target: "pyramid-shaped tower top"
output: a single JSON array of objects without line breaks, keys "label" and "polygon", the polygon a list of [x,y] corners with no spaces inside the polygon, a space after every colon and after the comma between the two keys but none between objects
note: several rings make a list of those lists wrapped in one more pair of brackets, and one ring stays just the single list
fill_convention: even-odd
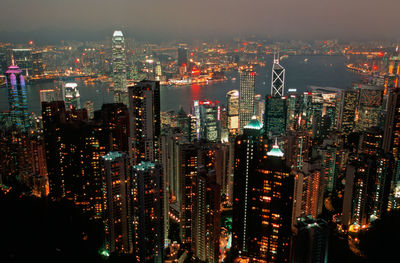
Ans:
[{"label": "pyramid-shaped tower top", "polygon": [[245,126],[244,125],[244,129],[254,129],[259,130],[263,128],[263,124],[258,120],[256,116],[253,116],[250,122]]},{"label": "pyramid-shaped tower top", "polygon": [[277,139],[275,139],[275,144],[274,144],[272,149],[268,152],[267,153],[268,156],[281,157],[285,156],[284,155],[284,154],[279,147],[278,142],[277,144]]}]

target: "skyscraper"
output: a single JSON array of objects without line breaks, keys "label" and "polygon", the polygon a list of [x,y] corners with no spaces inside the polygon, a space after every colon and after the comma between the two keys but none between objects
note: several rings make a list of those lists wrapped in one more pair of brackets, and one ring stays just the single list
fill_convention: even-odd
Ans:
[{"label": "skyscraper", "polygon": [[94,117],[94,102],[89,100],[84,103],[84,107],[87,111],[88,113],[88,117],[89,119],[93,119]]},{"label": "skyscraper", "polygon": [[220,114],[221,110],[219,105],[217,101],[215,102],[207,100],[200,101],[193,101],[194,105],[193,109],[196,120],[196,126],[197,138],[198,140],[203,139],[212,142],[216,142],[220,141],[221,137],[221,131]]},{"label": "skyscraper", "polygon": [[345,136],[349,134],[354,130],[355,120],[355,114],[357,103],[357,93],[353,90],[347,90],[341,92],[340,97],[339,113],[338,120],[338,130],[342,132]]},{"label": "skyscraper", "polygon": [[267,158],[260,161],[254,177],[255,185],[254,184],[256,198],[251,205],[251,212],[249,222],[248,250],[248,255],[257,259],[261,262],[289,262],[290,256],[290,247],[292,232],[291,228],[294,182],[294,177],[290,174],[290,170],[286,165],[286,161],[283,153],[275,141],[275,144],[267,154]]},{"label": "skyscraper", "polygon": [[236,138],[235,145],[235,153],[233,197],[233,236],[232,243],[233,247],[239,251],[239,253],[245,253],[248,251],[249,225],[253,223],[249,221],[252,204],[252,194],[253,180],[255,177],[250,175],[254,174],[259,160],[261,160],[265,152],[264,145],[262,140],[263,130],[262,124],[255,118],[244,127],[244,133]]},{"label": "skyscraper", "polygon": [[237,90],[231,90],[226,94],[227,102],[227,110],[228,124],[228,128],[230,131],[234,131],[239,129],[239,91]]},{"label": "skyscraper", "polygon": [[219,256],[220,210],[220,199],[221,197],[220,186],[216,181],[216,176],[215,171],[208,171],[203,167],[195,180],[195,195],[193,207],[194,216],[193,217],[193,239],[192,246],[195,252],[195,255],[201,260],[207,262],[218,262]]},{"label": "skyscraper", "polygon": [[273,97],[280,97],[284,95],[285,75],[285,68],[280,65],[279,60],[279,53],[277,57],[274,54],[274,57],[272,69],[271,90],[271,94],[269,94]]},{"label": "skyscraper", "polygon": [[287,102],[286,97],[279,97],[281,96],[275,97],[267,96],[265,100],[265,116],[264,118],[266,135],[270,138],[280,136],[286,134],[287,112]]},{"label": "skyscraper", "polygon": [[121,31],[114,31],[112,39],[112,64],[113,72],[114,94],[114,102],[128,104],[127,92],[126,75],[126,61],[125,44],[124,37]]},{"label": "skyscraper", "polygon": [[80,94],[78,89],[77,88],[77,84],[75,83],[65,83],[63,90],[64,99],[66,108],[71,110],[72,109],[80,109],[81,105],[80,104]]},{"label": "skyscraper", "polygon": [[40,102],[49,102],[54,101],[56,100],[56,96],[55,91],[54,89],[47,89],[45,90],[41,90],[39,91],[40,97]]},{"label": "skyscraper", "polygon": [[291,234],[292,204],[294,185],[293,176],[289,174],[290,169],[286,165],[284,155],[277,143],[266,153],[267,146],[262,138],[262,125],[258,120],[253,120],[245,127],[244,134],[236,139],[234,186],[233,219],[233,239],[232,244],[234,249],[238,250],[240,256],[258,262],[288,262]]},{"label": "skyscraper", "polygon": [[133,253],[132,232],[131,202],[130,189],[130,179],[128,165],[128,158],[126,154],[121,152],[110,152],[102,157],[102,170],[104,181],[104,195],[105,219],[106,247],[110,252],[127,253]]},{"label": "skyscraper", "polygon": [[265,100],[263,99],[261,94],[256,94],[255,97],[255,103],[254,108],[255,106],[254,113],[256,117],[257,115],[257,117],[260,121],[262,124],[264,121],[265,104]]},{"label": "skyscraper", "polygon": [[184,46],[179,46],[178,49],[178,57],[177,64],[178,62],[178,67],[185,67],[185,69],[187,69],[188,63],[188,49]]},{"label": "skyscraper", "polygon": [[254,114],[254,102],[255,80],[255,73],[252,68],[248,68],[240,70],[240,80],[239,103],[239,128],[241,129],[250,122],[252,117]]},{"label": "skyscraper", "polygon": [[163,203],[164,197],[164,189],[160,165],[149,162],[142,162],[139,164],[133,166],[132,173],[133,204],[134,242],[135,255],[138,262],[146,262],[163,263],[164,234]]},{"label": "skyscraper", "polygon": [[6,72],[6,86],[8,91],[8,95],[9,109],[11,117],[12,124],[18,129],[22,131],[27,131],[30,125],[29,122],[29,118],[27,106],[27,92],[25,84],[25,80],[19,67],[15,65],[11,65]]},{"label": "skyscraper", "polygon": [[299,218],[296,225],[298,232],[294,239],[293,254],[292,263],[319,263],[328,262],[328,250],[329,230],[328,223],[322,219],[316,220],[310,216]]},{"label": "skyscraper", "polygon": [[160,118],[160,85],[158,81],[143,80],[134,86],[129,87],[129,102],[130,124],[130,157],[133,164],[138,164],[142,161],[159,162],[160,127],[161,123]]}]

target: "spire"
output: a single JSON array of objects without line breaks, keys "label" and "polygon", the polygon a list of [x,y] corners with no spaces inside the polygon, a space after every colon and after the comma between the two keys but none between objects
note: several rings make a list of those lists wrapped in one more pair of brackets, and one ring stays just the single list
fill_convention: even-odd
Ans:
[{"label": "spire", "polygon": [[267,153],[268,156],[281,157],[285,156],[284,155],[284,154],[279,147],[276,136],[275,138],[275,145],[273,145],[272,149],[268,152]]},{"label": "spire", "polygon": [[15,66],[15,63],[13,54],[11,52],[11,65],[14,66]]}]

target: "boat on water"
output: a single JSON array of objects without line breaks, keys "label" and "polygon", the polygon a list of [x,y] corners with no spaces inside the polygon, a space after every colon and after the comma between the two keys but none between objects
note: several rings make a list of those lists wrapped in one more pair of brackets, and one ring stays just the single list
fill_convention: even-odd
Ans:
[{"label": "boat on water", "polygon": [[287,59],[290,57],[287,55],[282,55],[279,59],[282,60]]}]

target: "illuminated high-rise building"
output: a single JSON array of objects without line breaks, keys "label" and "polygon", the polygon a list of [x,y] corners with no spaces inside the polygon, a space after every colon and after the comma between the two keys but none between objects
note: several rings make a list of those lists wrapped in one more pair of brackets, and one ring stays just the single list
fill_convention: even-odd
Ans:
[{"label": "illuminated high-rise building", "polygon": [[18,66],[14,65],[11,65],[6,72],[6,86],[8,91],[8,95],[9,109],[11,117],[12,124],[18,129],[22,131],[27,131],[30,125],[29,122],[29,117],[27,103],[27,93],[24,76]]},{"label": "illuminated high-rise building", "polygon": [[263,123],[264,121],[265,103],[265,101],[262,97],[261,94],[256,94],[255,96],[254,109],[254,113],[260,121],[261,122]]},{"label": "illuminated high-rise building", "polygon": [[265,154],[265,149],[263,141],[263,124],[254,117],[244,128],[243,135],[239,135],[236,139],[235,144],[234,184],[233,189],[233,231],[232,246],[241,253],[245,253],[249,251],[249,246],[248,241],[250,233],[250,225],[255,223],[250,221],[250,213],[252,212],[253,202],[253,190],[255,176],[251,176],[255,173],[259,160],[260,162]]},{"label": "illuminated high-rise building", "polygon": [[164,225],[163,212],[164,188],[160,165],[149,162],[142,162],[141,163],[133,166],[132,171],[133,213],[132,211],[133,223],[134,244],[135,256],[138,262],[146,262],[163,263],[164,236]]},{"label": "illuminated high-rise building", "polygon": [[193,207],[193,221],[192,238],[193,236],[192,244],[195,254],[201,261],[208,262],[219,262],[220,226],[220,208],[221,188],[219,184],[217,184],[215,171],[208,171],[204,168],[199,171],[197,178],[195,180],[195,195]]},{"label": "illuminated high-rise building", "polygon": [[84,104],[84,108],[86,109],[88,113],[88,117],[89,119],[93,119],[94,117],[94,102],[92,101],[86,101]]},{"label": "illuminated high-rise building", "polygon": [[274,55],[272,70],[271,87],[271,91],[270,95],[273,97],[280,97],[284,96],[285,76],[285,68],[280,65],[279,60],[279,55],[277,56]]},{"label": "illuminated high-rise building", "polygon": [[240,71],[240,79],[239,102],[239,129],[241,129],[250,122],[252,117],[254,114],[254,105],[255,83],[255,74],[254,70],[250,68],[250,69],[247,68]]},{"label": "illuminated high-rise building", "polygon": [[270,139],[274,137],[278,137],[286,134],[287,114],[287,102],[286,97],[275,97],[267,96],[265,100],[265,111],[264,120],[265,126],[264,124],[266,134]]},{"label": "illuminated high-rise building", "polygon": [[391,182],[393,191],[390,194],[390,200],[389,209],[392,209],[400,207],[400,144],[400,90],[398,88],[389,90],[387,105],[387,110],[385,123],[384,127],[383,144],[382,149],[383,147],[384,152],[391,154],[393,159],[393,171],[392,182]]},{"label": "illuminated high-rise building", "polygon": [[195,100],[193,103],[193,114],[196,118],[196,126],[197,140],[203,139],[212,142],[216,142],[220,141],[221,137],[221,130],[220,115],[221,111],[220,107],[217,102],[209,101],[210,100],[199,101]]},{"label": "illuminated high-rise building", "polygon": [[338,120],[338,130],[342,132],[343,134],[347,135],[353,132],[355,124],[355,114],[357,103],[357,93],[353,90],[347,90],[341,92],[340,97],[339,113]]},{"label": "illuminated high-rise building", "polygon": [[44,90],[40,90],[39,92],[40,98],[40,102],[48,102],[55,101],[56,99],[56,94],[54,89],[48,89]]},{"label": "illuminated high-rise building", "polygon": [[267,146],[262,138],[262,124],[253,120],[245,127],[244,134],[236,139],[235,171],[234,180],[233,225],[233,248],[239,251],[239,257],[259,262],[289,262],[292,216],[294,181],[283,154],[276,142],[270,151],[266,152]]},{"label": "illuminated high-rise building", "polygon": [[187,68],[188,62],[188,50],[185,46],[182,46],[178,47],[178,58],[177,62],[179,67],[183,67]]},{"label": "illuminated high-rise building", "polygon": [[194,183],[198,173],[198,148],[193,144],[184,144],[179,146],[179,179],[178,177],[179,183],[177,190],[177,200],[180,207],[180,235],[181,239],[184,244],[191,244],[192,242],[193,205],[195,194]]},{"label": "illuminated high-rise building", "polygon": [[346,184],[344,193],[343,210],[343,224],[349,226],[353,224],[359,226],[366,225],[380,217],[387,211],[392,171],[392,163],[390,155],[380,153],[372,156],[365,154],[360,154],[348,164],[346,175]]},{"label": "illuminated high-rise building", "polygon": [[104,129],[108,133],[110,137],[105,146],[107,151],[114,151],[129,152],[129,114],[128,109],[126,105],[121,103],[108,103],[102,105],[102,108],[94,113],[94,121],[102,124]]},{"label": "illuminated high-rise building", "polygon": [[301,170],[295,170],[295,188],[293,202],[293,215],[292,222],[293,226],[295,226],[297,219],[303,217],[310,215],[314,218],[316,218],[321,214],[323,205],[324,184],[324,180],[321,167],[319,160],[314,160],[309,162],[305,162]]},{"label": "illuminated high-rise building", "polygon": [[73,109],[80,109],[81,105],[80,104],[80,94],[78,89],[77,88],[77,83],[65,83],[63,90],[64,99],[66,108],[70,110]]},{"label": "illuminated high-rise building", "polygon": [[131,184],[129,172],[128,156],[124,153],[120,152],[110,152],[102,157],[102,170],[104,181],[104,193],[105,221],[106,247],[108,251],[120,253],[133,253],[132,228],[131,201],[130,184]]},{"label": "illuminated high-rise building", "polygon": [[142,80],[142,81],[133,86],[129,87],[129,98],[130,132],[130,157],[133,164],[138,164],[142,161],[160,162],[159,161],[161,122],[160,117],[160,84],[158,81]]},{"label": "illuminated high-rise building", "polygon": [[234,131],[239,129],[239,91],[237,90],[231,90],[226,94],[227,102],[227,110],[228,124],[228,128],[230,131]]},{"label": "illuminated high-rise building", "polygon": [[383,107],[384,87],[380,87],[363,85],[359,85],[355,87],[355,90],[358,94],[358,100],[356,113],[355,118],[355,131],[364,131],[370,128],[379,126],[383,126]]},{"label": "illuminated high-rise building", "polygon": [[294,238],[293,244],[292,261],[294,263],[317,263],[328,262],[328,255],[329,233],[330,235],[328,224],[325,220],[321,219],[316,219],[310,216],[300,218],[296,222],[297,234]]},{"label": "illuminated high-rise building", "polygon": [[114,102],[119,103],[123,103],[128,106],[128,93],[126,79],[126,61],[125,42],[124,37],[121,31],[114,31],[112,39],[112,64],[113,72],[114,94]]},{"label": "illuminated high-rise building", "polygon": [[43,54],[43,52],[39,51],[35,51],[33,52],[32,53],[32,71],[31,75],[35,76],[39,76],[43,74],[44,72]]},{"label": "illuminated high-rise building", "polygon": [[46,153],[46,163],[48,172],[50,191],[50,198],[57,200],[65,198],[70,200],[91,218],[101,218],[103,209],[102,202],[102,180],[100,164],[101,156],[106,155],[106,148],[110,141],[109,132],[107,128],[97,123],[88,123],[87,112],[85,109],[69,111],[65,109],[64,101],[42,102],[43,134]]}]

